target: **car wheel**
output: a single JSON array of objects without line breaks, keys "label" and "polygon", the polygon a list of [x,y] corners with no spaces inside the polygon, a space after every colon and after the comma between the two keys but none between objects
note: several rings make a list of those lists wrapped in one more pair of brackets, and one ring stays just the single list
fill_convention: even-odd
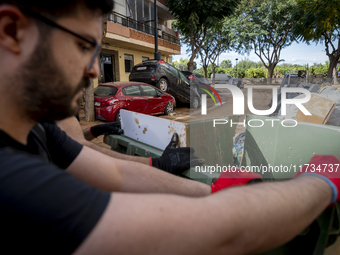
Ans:
[{"label": "car wheel", "polygon": [[165,78],[161,78],[158,83],[157,86],[158,88],[164,92],[167,92],[168,90],[168,82]]},{"label": "car wheel", "polygon": [[194,97],[191,102],[191,107],[194,108],[198,108],[200,105],[200,99],[198,97]]},{"label": "car wheel", "polygon": [[167,115],[168,115],[173,112],[174,108],[174,106],[172,102],[170,102],[165,106],[165,111],[163,112]]}]

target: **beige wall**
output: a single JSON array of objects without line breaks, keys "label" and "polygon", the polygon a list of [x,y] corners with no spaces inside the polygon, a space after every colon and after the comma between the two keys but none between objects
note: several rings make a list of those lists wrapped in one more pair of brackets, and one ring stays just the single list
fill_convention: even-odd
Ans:
[{"label": "beige wall", "polygon": [[[129,81],[129,77],[130,73],[125,73],[125,67],[124,54],[134,55],[133,56],[134,61],[134,65],[135,65],[142,62],[142,57],[149,57],[149,59],[154,59],[154,53],[146,53],[132,50],[120,48],[116,48],[115,46],[115,50],[118,51],[119,55],[119,69],[120,77],[120,81]],[[167,63],[169,60],[169,56],[166,56],[162,55],[162,59],[166,61]]]},{"label": "beige wall", "polygon": [[[105,54],[110,54],[109,52],[114,50],[114,51],[118,52],[119,72],[119,81],[129,81],[129,77],[130,73],[125,73],[125,67],[124,54],[126,54],[133,55],[134,65],[135,65],[142,62],[142,57],[149,57],[149,59],[154,59],[154,53],[140,51],[129,49],[125,49],[120,47],[114,46],[105,46]],[[169,63],[170,56],[162,55],[161,57],[164,61]],[[95,79],[94,86],[98,86],[98,79]],[[117,68],[117,66],[114,67]]]},{"label": "beige wall", "polygon": [[93,79],[94,87],[95,89],[98,85],[98,79],[96,78],[97,79]]}]

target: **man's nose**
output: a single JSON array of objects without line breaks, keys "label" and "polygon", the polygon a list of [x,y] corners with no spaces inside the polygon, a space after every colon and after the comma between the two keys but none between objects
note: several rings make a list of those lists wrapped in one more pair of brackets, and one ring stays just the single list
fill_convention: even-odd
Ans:
[{"label": "man's nose", "polygon": [[94,62],[91,68],[92,69],[85,68],[85,74],[89,76],[91,78],[97,78],[99,75],[100,74],[99,65],[98,57],[96,57]]}]

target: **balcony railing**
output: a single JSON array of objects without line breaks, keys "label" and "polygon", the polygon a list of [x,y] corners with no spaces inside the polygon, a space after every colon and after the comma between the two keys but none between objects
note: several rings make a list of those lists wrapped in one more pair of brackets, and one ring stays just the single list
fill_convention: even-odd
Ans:
[{"label": "balcony railing", "polygon": [[[121,25],[127,27],[131,28],[150,35],[154,36],[154,27],[146,24],[141,23],[135,20],[115,12],[113,13],[115,14],[109,14],[108,17],[108,21],[110,21]],[[179,38],[175,36],[169,34],[165,32],[158,28],[158,37],[162,39],[176,44],[180,44]]]}]

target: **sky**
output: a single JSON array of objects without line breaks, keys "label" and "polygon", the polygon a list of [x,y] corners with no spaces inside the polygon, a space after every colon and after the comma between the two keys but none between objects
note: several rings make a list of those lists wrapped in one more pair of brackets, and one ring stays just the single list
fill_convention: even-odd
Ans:
[{"label": "sky", "polygon": [[[282,59],[285,61],[280,63],[286,63],[304,65],[309,64],[310,67],[314,63],[320,63],[324,64],[328,59],[328,58],[325,52],[325,48],[323,44],[318,44],[312,43],[308,45],[304,43],[298,43],[294,42],[293,44],[281,51],[280,59]],[[240,53],[230,51],[221,54],[219,58],[219,64],[223,61],[228,59],[232,61],[234,67],[236,63],[236,58],[238,58],[238,62],[243,59],[250,58],[248,59],[255,62],[259,62],[260,58],[252,51],[248,56],[247,54],[243,55],[239,54]],[[173,55],[173,61],[178,60],[181,58],[185,59],[189,59],[190,54],[186,53],[187,48],[185,45],[181,45],[181,55]],[[200,59],[195,59],[199,69],[201,66]]]}]

